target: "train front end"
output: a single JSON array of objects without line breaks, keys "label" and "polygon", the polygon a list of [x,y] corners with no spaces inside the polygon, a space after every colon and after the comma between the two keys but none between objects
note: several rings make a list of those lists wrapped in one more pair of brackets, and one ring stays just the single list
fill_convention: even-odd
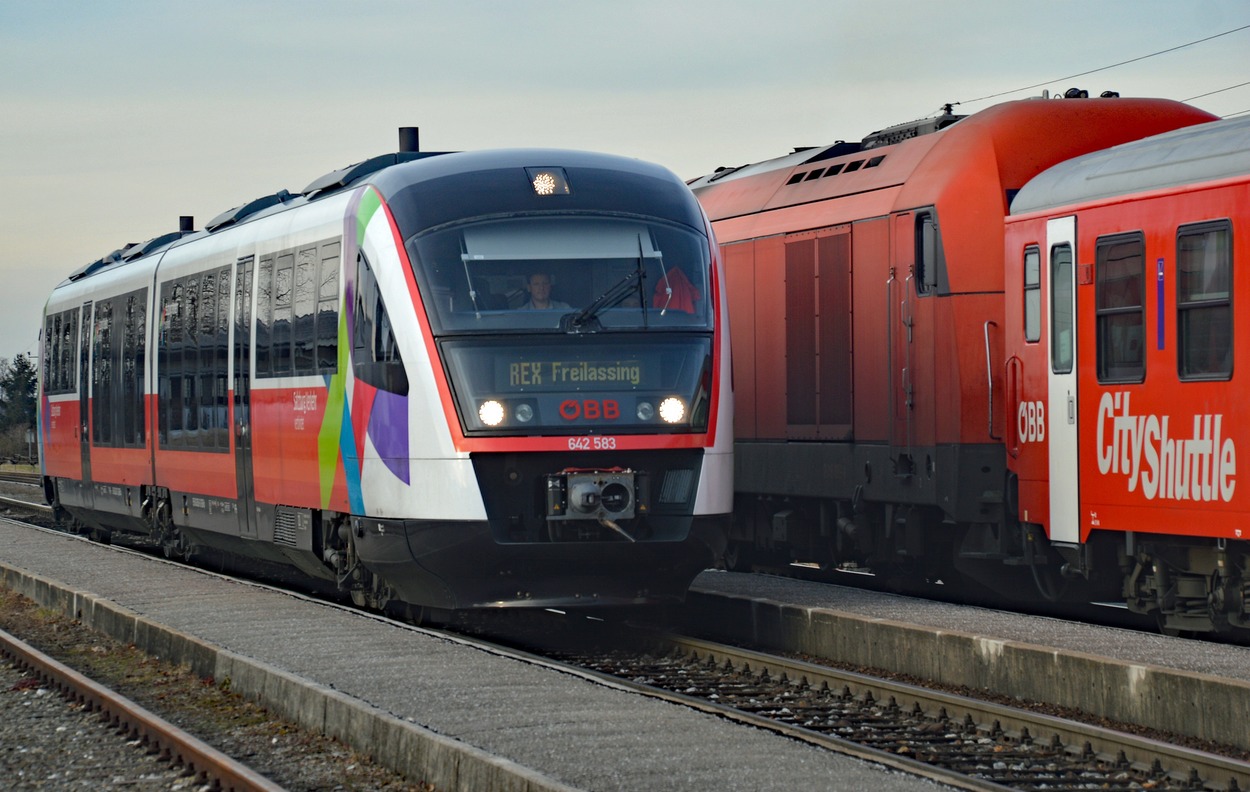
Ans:
[{"label": "train front end", "polygon": [[[354,519],[354,542],[361,562],[395,589],[398,600],[451,609],[638,607],[681,602],[693,577],[720,557],[732,503],[732,397],[728,367],[728,334],[718,254],[705,216],[685,184],[664,169],[626,158],[555,151],[507,151],[448,155],[389,169],[373,181],[379,206],[376,251],[371,251],[368,222],[360,226],[361,261],[387,247],[383,225],[390,226],[416,323],[404,329],[401,317],[378,319],[353,348],[358,376],[375,383],[387,399],[404,390],[406,448],[381,449],[389,432],[376,432],[374,476],[361,476],[366,516]],[[397,314],[397,289],[379,285],[381,301]],[[369,283],[355,284],[360,312],[370,311]]]}]

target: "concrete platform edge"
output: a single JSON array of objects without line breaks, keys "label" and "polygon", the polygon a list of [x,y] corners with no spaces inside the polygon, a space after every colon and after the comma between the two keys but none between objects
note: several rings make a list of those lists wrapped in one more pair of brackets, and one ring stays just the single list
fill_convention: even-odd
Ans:
[{"label": "concrete platform edge", "polygon": [[134,645],[146,653],[174,663],[188,666],[195,674],[222,682],[229,679],[230,689],[311,730],[337,739],[413,781],[425,781],[445,790],[503,790],[507,792],[572,792],[577,789],[549,778],[536,771],[401,719],[340,692],[153,622],[109,600],[0,562],[0,584],[48,609],[78,620],[92,629]]},{"label": "concrete platform edge", "polygon": [[1017,698],[1077,709],[1112,720],[1162,730],[1250,750],[1250,683],[1121,661],[1084,653],[870,617],[831,609],[794,606],[779,602],[691,589],[687,597],[687,622],[709,639],[742,642],[771,650],[803,653],[843,663],[891,671],[945,684],[1008,691]]}]

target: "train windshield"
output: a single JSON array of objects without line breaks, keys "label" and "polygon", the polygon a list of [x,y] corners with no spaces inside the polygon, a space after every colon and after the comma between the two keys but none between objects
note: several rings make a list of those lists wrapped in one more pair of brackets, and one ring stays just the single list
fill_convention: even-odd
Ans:
[{"label": "train windshield", "polygon": [[486,332],[593,332],[648,329],[712,329],[708,282],[709,248],[706,237],[680,226],[638,219],[595,216],[521,216],[446,227],[418,236],[408,242],[408,250],[435,335]]}]

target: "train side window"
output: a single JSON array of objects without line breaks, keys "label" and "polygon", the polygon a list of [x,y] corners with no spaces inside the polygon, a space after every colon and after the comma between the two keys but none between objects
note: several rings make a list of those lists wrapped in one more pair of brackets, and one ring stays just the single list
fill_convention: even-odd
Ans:
[{"label": "train side window", "polygon": [[44,389],[46,394],[51,395],[73,393],[76,389],[76,371],[75,352],[77,348],[77,333],[79,308],[49,315],[46,320],[44,338]]},{"label": "train side window", "polygon": [[1026,342],[1034,343],[1040,341],[1041,325],[1040,250],[1037,246],[1031,246],[1025,249],[1024,258],[1024,277],[1023,284],[1024,312],[1024,329]]},{"label": "train side window", "polygon": [[1227,220],[1184,227],[1178,231],[1177,250],[1178,374],[1183,379],[1227,379],[1231,377],[1233,365],[1233,317],[1231,301],[1232,267],[1231,227]]},{"label": "train side window", "polygon": [[286,253],[278,255],[274,271],[273,300],[273,312],[271,330],[273,376],[290,376],[292,372],[292,338],[294,253]]},{"label": "train side window", "polygon": [[1141,233],[1099,238],[1096,244],[1095,278],[1097,374],[1100,382],[1142,382],[1145,375],[1145,245]]},{"label": "train side window", "polygon": [[197,275],[182,279],[182,291],[183,295],[182,308],[185,315],[183,325],[183,341],[180,370],[182,375],[181,406],[184,435],[183,445],[191,445],[198,442],[199,417],[197,391],[198,350],[199,344],[200,282]]},{"label": "train side window", "polygon": [[944,275],[944,256],[936,214],[932,211],[924,211],[916,213],[915,228],[915,278],[915,287],[918,295],[924,295],[939,291],[945,292]]},{"label": "train side window", "polygon": [[1070,374],[1074,365],[1074,332],[1075,326],[1073,281],[1073,256],[1071,247],[1065,244],[1055,246],[1051,251],[1051,313],[1050,317],[1051,337],[1051,360],[1052,372],[1056,374]]},{"label": "train side window", "polygon": [[[160,332],[158,344],[158,378],[159,386],[158,409],[158,429],[159,441],[162,447],[172,445],[181,440],[181,376],[174,376],[174,367],[181,368],[181,325],[179,291],[178,282],[168,281],[161,285],[160,300]],[[178,409],[174,407],[175,396],[179,403]]]},{"label": "train side window", "polygon": [[272,376],[273,372],[271,349],[271,330],[273,310],[273,256],[262,256],[256,272],[256,308],[254,345],[256,361],[256,376],[260,378]]},{"label": "train side window", "polygon": [[339,306],[339,278],[341,242],[333,241],[322,245],[320,249],[316,314],[316,368],[319,373],[334,373],[337,369]]},{"label": "train side window", "polygon": [[121,375],[122,424],[120,441],[123,446],[140,447],[145,446],[145,400],[144,387],[146,340],[146,315],[147,289],[142,289],[125,296],[124,336],[120,351],[122,356],[119,368]]},{"label": "train side window", "polygon": [[113,388],[113,329],[112,324],[113,300],[98,300],[95,305],[92,351],[92,445],[103,446],[113,446],[113,406],[112,402]]},{"label": "train side window", "polygon": [[353,343],[353,361],[357,378],[380,389],[402,395],[407,395],[408,385],[394,330],[386,310],[379,285],[365,256],[360,252],[357,261]]},{"label": "train side window", "polygon": [[317,273],[317,247],[313,246],[298,251],[295,263],[292,330],[293,366],[295,375],[307,375],[316,373],[316,362],[315,311],[318,294]]},{"label": "train side window", "polygon": [[[226,343],[230,303],[230,268],[226,267],[194,274],[162,284],[160,304],[160,332],[158,348],[158,439],[161,447],[206,451],[226,451],[229,443],[226,409],[226,375],[229,357]],[[135,397],[141,399],[143,386],[141,330],[135,338],[133,352],[127,347],[126,358],[136,357],[134,369],[126,368],[128,378],[133,376]],[[143,297],[135,302],[136,326],[142,327]],[[133,427],[136,444],[143,445],[143,427]],[[118,398],[131,399],[128,385],[125,397],[119,392]],[[141,416],[141,404],[134,409]]]},{"label": "train side window", "polygon": [[230,356],[229,338],[231,299],[231,268],[227,266],[219,270],[217,277],[217,306],[216,339],[213,358],[214,392],[212,404],[214,445],[224,451],[228,451],[230,442],[230,430],[228,418],[228,375]]}]

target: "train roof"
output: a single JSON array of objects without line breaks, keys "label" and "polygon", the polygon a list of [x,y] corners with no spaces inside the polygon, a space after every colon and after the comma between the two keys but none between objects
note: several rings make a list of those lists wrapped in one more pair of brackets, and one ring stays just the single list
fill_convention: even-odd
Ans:
[{"label": "train roof", "polygon": [[[412,200],[410,188],[433,183],[449,177],[528,167],[560,167],[583,170],[584,174],[607,171],[654,183],[665,183],[673,188],[674,200],[668,210],[674,217],[701,229],[701,216],[681,204],[680,195],[689,195],[683,182],[662,166],[627,157],[583,151],[552,149],[500,149],[469,152],[422,152],[407,150],[376,156],[320,176],[297,194],[283,189],[232,208],[213,217],[199,232],[186,227],[140,243],[129,243],[70,273],[66,282],[72,282],[140,260],[226,229],[316,201],[367,181],[376,186],[389,201],[401,195],[401,200]],[[446,211],[454,211],[445,194],[423,202],[423,226],[438,223],[440,203]],[[599,187],[603,203],[617,205],[631,193],[619,185]],[[478,202],[504,199],[503,191],[492,185],[473,194]],[[517,179],[513,196],[532,192],[527,179]],[[578,178],[578,186],[593,187],[594,177]],[[403,231],[407,236],[421,229],[407,228]],[[401,129],[401,148],[405,139],[405,129]]]},{"label": "train roof", "polygon": [[[703,231],[703,213],[684,182],[665,167],[638,159],[586,151],[547,149],[501,149],[460,153],[391,168],[370,180],[394,210],[396,222],[405,238],[453,221],[526,211],[558,210],[563,211],[628,213],[661,218]],[[557,167],[565,173],[570,192],[555,205],[548,198],[537,196],[526,171]]]},{"label": "train roof", "polygon": [[[970,190],[993,190],[994,211],[1005,215],[1008,196],[1044,168],[1074,156],[1139,137],[1213,120],[1213,116],[1183,103],[1161,99],[1119,98],[1044,99],[1036,98],[1003,103],[966,117],[944,115],[910,134],[904,129],[884,130],[857,144],[843,144],[798,151],[771,160],[712,173],[689,182],[712,221],[760,215],[774,210],[846,198],[829,206],[820,219],[821,224],[852,221],[896,210],[932,204],[945,195],[967,202]],[[751,234],[777,231],[766,225],[748,230]]]},{"label": "train roof", "polygon": [[1011,214],[1020,214],[1067,205],[1250,174],[1250,116],[1221,120],[1179,129],[1084,155],[1055,165],[1029,181],[1017,194],[1011,204]]}]

